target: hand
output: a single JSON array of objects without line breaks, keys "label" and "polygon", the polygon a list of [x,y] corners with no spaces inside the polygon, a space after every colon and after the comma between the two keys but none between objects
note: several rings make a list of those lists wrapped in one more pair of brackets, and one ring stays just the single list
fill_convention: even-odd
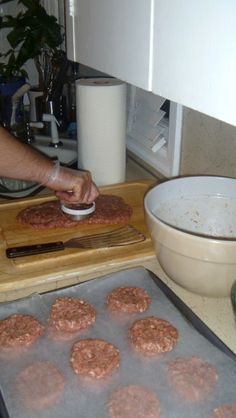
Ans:
[{"label": "hand", "polygon": [[83,171],[67,168],[69,167],[60,167],[57,174],[55,178],[47,183],[47,187],[55,190],[56,195],[60,200],[64,202],[75,203],[92,203],[96,198],[100,194],[95,184],[93,183],[91,175],[89,171]]}]

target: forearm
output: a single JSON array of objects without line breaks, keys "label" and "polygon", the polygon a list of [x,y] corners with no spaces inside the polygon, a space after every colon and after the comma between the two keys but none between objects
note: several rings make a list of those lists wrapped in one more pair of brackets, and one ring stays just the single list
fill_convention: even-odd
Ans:
[{"label": "forearm", "polygon": [[12,178],[37,182],[40,184],[46,184],[49,178],[49,173],[53,170],[54,164],[50,159],[36,151],[30,146],[19,141],[11,135],[4,129],[0,126],[0,177]]},{"label": "forearm", "polygon": [[41,184],[55,191],[58,197],[62,200],[74,203],[89,203],[95,200],[99,193],[98,189],[92,180],[91,174],[87,171],[72,170],[66,167],[61,167],[50,159],[28,145],[19,141],[11,135],[4,129],[0,126],[0,177],[31,181]]}]

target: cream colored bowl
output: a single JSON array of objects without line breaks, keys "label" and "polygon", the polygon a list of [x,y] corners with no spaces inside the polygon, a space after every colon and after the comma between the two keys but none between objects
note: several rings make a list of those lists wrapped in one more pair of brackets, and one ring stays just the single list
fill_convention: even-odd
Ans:
[{"label": "cream colored bowl", "polygon": [[146,221],[153,242],[156,255],[161,266],[168,276],[181,286],[188,290],[201,295],[216,297],[226,297],[230,295],[230,289],[236,277],[236,179],[211,176],[191,176],[168,180],[154,187],[146,194],[144,202]]}]

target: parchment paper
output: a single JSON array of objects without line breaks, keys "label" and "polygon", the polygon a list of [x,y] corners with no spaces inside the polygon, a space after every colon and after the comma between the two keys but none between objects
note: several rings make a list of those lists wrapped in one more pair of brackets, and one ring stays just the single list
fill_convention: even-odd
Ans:
[{"label": "parchment paper", "polygon": [[[198,332],[183,316],[158,287],[151,274],[143,268],[135,268],[115,273],[68,288],[41,295],[35,294],[28,298],[5,304],[0,305],[0,320],[14,313],[25,313],[35,315],[41,322],[46,323],[51,305],[58,296],[72,296],[84,299],[95,307],[97,314],[96,323],[91,328],[76,335],[72,340],[57,342],[49,339],[47,335],[40,338],[37,343],[18,358],[14,359],[0,360],[1,373],[0,378],[1,390],[10,418],[104,418],[108,418],[106,405],[109,397],[114,390],[122,385],[133,384],[139,384],[154,390],[161,404],[162,418],[198,418],[211,417],[213,409],[224,403],[236,403],[236,362],[216,347]],[[27,411],[20,405],[15,393],[15,388],[14,384],[17,373],[36,360],[52,361],[64,375],[66,379],[66,385],[64,393],[60,401],[53,407],[38,414]],[[166,371],[168,362],[179,356],[193,356],[198,356],[216,367],[219,378],[214,391],[206,401],[195,404],[185,402],[175,395],[168,384]],[[81,338],[98,338],[105,339],[119,348],[121,356],[120,368],[107,380],[88,386],[72,371],[69,361],[71,348],[74,342]],[[133,351],[129,344],[128,337],[128,330],[134,321],[152,315],[170,321],[179,331],[179,341],[175,348],[172,352],[164,354],[157,359],[144,359]],[[122,286],[137,286],[145,288],[153,300],[150,307],[145,313],[125,316],[124,320],[119,320],[108,312],[105,303],[107,294],[113,289]]]}]

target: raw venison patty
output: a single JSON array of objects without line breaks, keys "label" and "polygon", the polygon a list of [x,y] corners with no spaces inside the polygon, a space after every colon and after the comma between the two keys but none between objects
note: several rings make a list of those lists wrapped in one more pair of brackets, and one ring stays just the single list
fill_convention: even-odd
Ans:
[{"label": "raw venison patty", "polygon": [[107,308],[114,312],[135,313],[139,312],[139,313],[143,312],[147,310],[151,302],[151,300],[149,296],[145,290],[141,288],[135,287],[121,287],[113,290],[107,297]]},{"label": "raw venison patty", "polygon": [[99,379],[103,378],[112,373],[115,369],[119,367],[120,357],[119,350],[114,346],[108,342],[98,339],[83,339],[85,340],[80,340],[73,345],[71,356],[71,365],[76,374],[80,375],[82,377],[87,377],[95,379]]},{"label": "raw venison patty", "polygon": [[25,225],[28,225],[36,229],[63,228],[68,228],[77,226],[83,224],[111,224],[128,223],[132,213],[132,208],[127,204],[124,201],[121,197],[112,195],[107,195],[99,195],[96,201],[96,210],[91,216],[82,220],[74,220],[68,215],[62,212],[60,202],[56,201],[45,202],[41,204],[31,206],[19,212],[17,216],[18,221]]},{"label": "raw venison patty", "polygon": [[53,304],[50,311],[49,322],[50,326],[58,331],[62,331],[71,333],[79,331],[87,328],[92,325],[95,321],[96,317],[96,313],[94,308],[87,302],[83,300],[77,298],[67,297],[59,297]]},{"label": "raw venison patty", "polygon": [[212,418],[236,418],[236,404],[225,404],[215,409],[213,412]]},{"label": "raw venison patty", "polygon": [[183,399],[187,401],[193,402],[197,402],[206,399],[211,392],[214,388],[217,381],[218,377],[216,370],[214,366],[204,361],[198,357],[193,356],[186,358],[178,358],[172,361],[168,365],[168,379],[173,390],[177,394]]},{"label": "raw venison patty", "polygon": [[156,396],[154,392],[144,387],[136,385],[129,385],[118,389],[113,392],[108,402],[108,408],[109,416],[112,418],[158,418],[160,415],[160,403]]},{"label": "raw venison patty", "polygon": [[146,318],[135,321],[131,327],[129,333],[131,343],[135,350],[146,356],[154,356],[161,353],[168,352],[172,350],[176,344],[178,339],[178,332],[176,328],[167,321],[153,316],[151,316]]},{"label": "raw venison patty", "polygon": [[0,349],[14,348],[21,347],[28,347],[32,345],[44,332],[44,326],[40,324],[38,320],[34,317],[30,315],[14,314],[0,321]]},{"label": "raw venison patty", "polygon": [[64,388],[65,382],[64,376],[61,373],[56,367],[56,366],[48,362],[35,362],[19,373],[16,378],[16,388],[18,397],[25,408],[36,411],[45,409],[55,404],[59,399],[62,394]]}]

